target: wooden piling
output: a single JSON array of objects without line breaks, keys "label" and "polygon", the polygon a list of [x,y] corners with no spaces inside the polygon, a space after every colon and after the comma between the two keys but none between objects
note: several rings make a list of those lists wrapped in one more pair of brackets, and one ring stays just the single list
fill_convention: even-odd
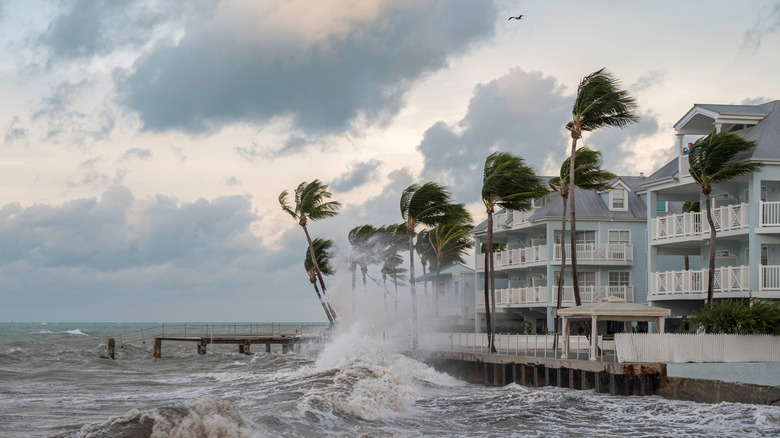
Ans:
[{"label": "wooden piling", "polygon": [[198,354],[206,354],[206,349],[207,341],[204,339],[200,341],[200,342],[198,345]]},{"label": "wooden piling", "polygon": [[113,359],[115,358],[115,339],[113,338],[108,338],[108,342],[107,353],[108,358]]},{"label": "wooden piling", "polygon": [[161,358],[161,351],[162,339],[160,338],[155,338],[154,349],[154,358]]},{"label": "wooden piling", "polygon": [[266,343],[265,345],[265,349],[266,353],[270,353],[271,351],[271,345],[270,343]]}]

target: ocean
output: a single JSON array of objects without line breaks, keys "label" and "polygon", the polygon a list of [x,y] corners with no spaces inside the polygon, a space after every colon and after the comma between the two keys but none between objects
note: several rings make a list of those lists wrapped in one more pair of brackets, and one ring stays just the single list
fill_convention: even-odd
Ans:
[{"label": "ocean", "polygon": [[197,355],[195,344],[163,343],[163,358],[153,359],[153,342],[117,348],[116,360],[104,359],[107,336],[151,326],[156,324],[102,323],[0,323],[0,437],[14,437],[452,437],[561,436],[618,436],[647,437],[670,436],[780,436],[780,407],[728,403],[708,404],[669,400],[658,397],[624,397],[558,388],[529,388],[513,384],[503,387],[489,387],[465,383],[401,354],[403,348],[388,340],[383,329],[359,323],[343,328],[322,344],[313,344],[286,355],[276,348],[268,355],[262,345],[253,346],[253,355],[239,354],[236,345],[209,346],[207,355]]}]

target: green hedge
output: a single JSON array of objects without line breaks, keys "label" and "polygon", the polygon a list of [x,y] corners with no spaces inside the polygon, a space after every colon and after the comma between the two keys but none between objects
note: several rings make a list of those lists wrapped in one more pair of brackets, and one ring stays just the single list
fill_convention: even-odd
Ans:
[{"label": "green hedge", "polygon": [[719,300],[711,305],[705,305],[700,312],[695,313],[687,319],[696,330],[703,330],[707,333],[742,334],[767,334],[780,335],[780,301],[773,302],[752,298],[750,299],[731,299]]}]

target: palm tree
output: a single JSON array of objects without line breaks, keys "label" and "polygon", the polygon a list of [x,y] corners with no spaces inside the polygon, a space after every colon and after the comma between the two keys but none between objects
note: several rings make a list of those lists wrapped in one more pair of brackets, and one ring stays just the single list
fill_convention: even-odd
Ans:
[{"label": "palm tree", "polygon": [[374,263],[378,257],[376,253],[377,247],[376,238],[380,230],[371,225],[363,225],[353,228],[348,234],[348,240],[352,247],[352,253],[350,263],[352,271],[352,289],[354,294],[356,269],[359,264],[361,269],[364,292],[367,291],[367,275],[368,265]]},{"label": "palm tree", "polygon": [[548,191],[531,167],[527,166],[522,158],[503,152],[497,152],[488,156],[484,164],[483,183],[481,197],[486,209],[487,217],[487,238],[485,256],[485,285],[484,289],[487,333],[490,352],[494,352],[494,321],[491,321],[491,313],[495,314],[495,275],[493,263],[493,216],[496,206],[519,211],[528,211],[532,206],[532,200],[546,195]]},{"label": "palm tree", "polygon": [[[572,112],[572,121],[567,123],[566,128],[570,133],[572,140],[570,158],[569,187],[575,187],[575,153],[578,139],[582,138],[582,132],[589,132],[607,126],[617,127],[621,128],[638,121],[637,104],[627,91],[620,89],[620,82],[603,68],[586,76],[579,84]],[[577,277],[576,246],[576,216],[574,191],[572,190],[569,197],[571,221],[571,255],[572,277],[575,302],[577,306],[581,305],[579,286]]]},{"label": "palm tree", "polygon": [[427,278],[423,282],[426,309],[429,305],[428,283],[427,276],[428,272],[427,268],[433,266],[433,258],[434,258],[431,246],[428,237],[429,230],[423,230],[418,233],[415,245],[415,252],[417,253],[422,269],[423,277]]},{"label": "palm tree", "polygon": [[[326,289],[322,274],[317,262],[313,244],[307,228],[308,219],[314,221],[335,216],[341,205],[338,201],[328,201],[332,196],[326,185],[315,179],[309,183],[304,181],[296,188],[294,196],[294,203],[290,206],[287,189],[281,192],[278,199],[283,210],[296,219],[304,231],[309,247],[310,257],[321,286],[323,297],[326,293]],[[337,321],[336,315],[329,303],[325,300],[332,317],[331,324]]]},{"label": "palm tree", "polygon": [[[381,228],[382,242],[384,248],[382,251],[382,266],[381,271],[384,283],[389,274],[394,282],[394,302],[395,314],[397,317],[398,305],[398,287],[399,281],[407,270],[401,267],[403,259],[398,253],[406,246],[407,236],[406,224],[393,224]],[[385,285],[386,295],[387,289]]]},{"label": "palm tree", "polygon": [[465,263],[464,256],[474,245],[474,241],[469,237],[473,226],[469,221],[462,223],[447,223],[436,226],[427,233],[427,239],[434,257],[436,275],[434,284],[435,308],[435,316],[439,315],[438,297],[440,293],[439,288],[439,278],[442,265],[448,266],[458,263]]},{"label": "palm tree", "polygon": [[[405,223],[408,237],[409,259],[410,266],[409,273],[409,279],[412,302],[412,314],[413,332],[417,333],[417,309],[414,264],[414,239],[418,226],[432,227],[448,221],[453,221],[469,216],[462,204],[452,204],[451,195],[440,185],[434,182],[428,182],[422,185],[413,184],[405,189],[402,193],[400,201],[400,212]],[[418,339],[414,336],[412,348],[416,348]]]},{"label": "palm tree", "polygon": [[[316,263],[319,268],[322,275],[333,275],[333,270],[330,261],[333,245],[333,241],[329,239],[314,238],[313,243]],[[332,324],[334,320],[331,310],[324,300],[317,285],[317,272],[311,259],[309,249],[307,248],[304,260],[304,270],[308,273],[310,282],[312,283],[318,298],[329,320]]]},{"label": "palm tree", "polygon": [[[575,187],[586,190],[602,191],[609,188],[608,182],[617,176],[611,172],[601,169],[602,163],[601,152],[583,146],[575,152],[575,160],[574,179]],[[557,315],[557,311],[561,309],[566,259],[565,244],[567,203],[570,190],[570,181],[569,174],[571,170],[570,161],[568,157],[562,165],[558,176],[549,180],[548,184],[552,190],[559,193],[562,199],[562,205],[560,249],[562,261],[558,280],[557,291],[556,317],[554,330],[555,334],[554,344],[557,344],[557,334],[559,330],[560,319]]]},{"label": "palm tree", "polygon": [[[700,201],[686,201],[682,207],[682,212],[685,213],[700,212]],[[689,255],[685,253],[684,258],[684,267],[685,271],[690,270],[690,264]]]},{"label": "palm tree", "polygon": [[708,287],[707,292],[707,303],[711,305],[713,301],[716,239],[716,231],[712,215],[711,195],[712,189],[712,184],[727,182],[739,176],[760,170],[762,164],[739,160],[738,157],[741,153],[749,151],[755,147],[755,142],[746,140],[742,137],[734,133],[718,133],[713,133],[696,141],[689,149],[689,172],[694,180],[700,187],[704,196],[708,222],[710,226]]}]

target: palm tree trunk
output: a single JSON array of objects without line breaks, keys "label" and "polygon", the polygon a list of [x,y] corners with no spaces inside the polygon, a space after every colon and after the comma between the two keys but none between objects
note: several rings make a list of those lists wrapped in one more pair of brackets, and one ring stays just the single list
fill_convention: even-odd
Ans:
[{"label": "palm tree trunk", "polygon": [[558,280],[557,289],[556,312],[554,331],[555,333],[553,350],[557,349],[558,335],[560,327],[560,317],[557,315],[562,306],[562,300],[566,262],[565,245],[566,223],[566,219],[568,195],[566,195],[562,195],[563,199],[562,214],[561,238],[560,242],[561,254],[561,267]]},{"label": "palm tree trunk", "polygon": [[708,304],[712,305],[714,298],[714,287],[715,265],[716,237],[716,231],[712,214],[710,189],[705,191],[704,190],[707,213],[707,217],[710,228],[709,269],[708,276],[707,299]]},{"label": "palm tree trunk", "polygon": [[398,283],[397,274],[393,272],[392,277],[394,285],[394,312],[396,319],[398,316]]},{"label": "palm tree trunk", "polygon": [[492,214],[488,209],[487,230],[487,236],[485,250],[484,276],[485,278],[484,294],[486,323],[486,330],[488,338],[488,345],[490,353],[494,351],[493,336],[493,329],[490,304],[491,304],[490,295],[490,275],[492,256],[491,252],[492,246],[492,231],[493,221]]},{"label": "palm tree trunk", "polygon": [[363,264],[361,264],[361,268],[362,280],[364,290],[364,294],[367,294],[367,281],[366,277],[367,273],[367,265]]},{"label": "palm tree trunk", "polygon": [[315,278],[314,281],[312,281],[316,294],[322,306],[331,325],[335,323],[335,322],[332,316],[326,303],[323,299],[320,292],[316,282]]},{"label": "palm tree trunk", "polygon": [[576,151],[577,137],[572,132],[572,140],[570,162],[569,187],[570,214],[571,220],[571,234],[570,239],[572,252],[571,257],[572,278],[575,303],[576,306],[580,306],[581,302],[577,271],[576,250],[576,222],[575,199],[575,155]]},{"label": "palm tree trunk", "polygon": [[335,312],[330,304],[325,297],[326,293],[326,289],[322,274],[321,274],[319,266],[317,262],[313,245],[312,239],[311,239],[306,226],[304,223],[300,223],[303,229],[308,242],[310,257],[321,286],[322,290],[323,301],[328,308],[329,312],[332,317],[332,323],[335,323],[337,320],[337,316]]},{"label": "palm tree trunk", "polygon": [[414,244],[413,239],[415,231],[411,230],[408,232],[409,238],[410,266],[410,288],[412,303],[412,327],[413,331],[412,344],[412,349],[416,350],[418,345],[417,332],[417,307],[415,281],[414,260]]},{"label": "palm tree trunk", "polygon": [[440,289],[439,291],[440,283],[439,285],[440,269],[440,260],[437,259],[436,272],[434,290],[434,296],[435,316],[439,316],[439,298]]},{"label": "palm tree trunk", "polygon": [[[430,306],[428,290],[428,281],[427,279],[423,281],[424,289],[424,301],[425,307],[426,311]],[[422,270],[423,272],[423,277],[426,278],[427,276],[426,267],[426,263],[421,259]]]}]

